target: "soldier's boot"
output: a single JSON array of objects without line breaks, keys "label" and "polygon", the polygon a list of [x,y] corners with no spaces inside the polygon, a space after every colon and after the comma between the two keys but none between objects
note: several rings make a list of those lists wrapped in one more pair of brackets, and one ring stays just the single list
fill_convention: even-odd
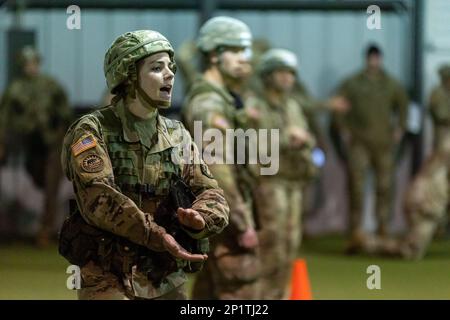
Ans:
[{"label": "soldier's boot", "polygon": [[439,222],[437,229],[434,236],[435,239],[444,239],[447,237],[448,233],[448,228],[449,220],[447,215],[445,215],[443,219]]},{"label": "soldier's boot", "polygon": [[425,220],[419,225],[414,226],[403,242],[401,248],[401,254],[404,259],[409,260],[419,260],[423,258],[436,230],[437,226],[435,221],[431,220]]},{"label": "soldier's boot", "polygon": [[39,230],[35,239],[35,245],[39,248],[45,248],[49,246],[52,241],[54,221],[56,217],[56,213],[55,200],[46,197],[45,202],[45,209],[43,213],[42,213]]},{"label": "soldier's boot", "polygon": [[402,255],[401,250],[403,241],[392,237],[385,236],[381,237],[376,235],[368,238],[364,248],[366,253],[373,255],[378,255],[390,257],[401,257]]},{"label": "soldier's boot", "polygon": [[59,164],[59,157],[58,152],[54,151],[49,154],[45,168],[44,202],[44,209],[40,223],[40,229],[36,238],[36,242],[37,247],[42,248],[48,247],[52,240],[54,226],[58,215],[58,192],[61,174],[62,171]]},{"label": "soldier's boot", "polygon": [[378,236],[383,238],[387,238],[388,233],[387,232],[387,227],[386,223],[382,222],[384,223],[380,223],[377,229],[377,234]]},{"label": "soldier's boot", "polygon": [[351,233],[351,236],[349,241],[345,249],[345,253],[349,255],[357,254],[363,252],[366,245],[367,239],[367,235],[363,230],[359,229],[357,229]]},{"label": "soldier's boot", "polygon": [[35,239],[35,243],[36,247],[41,248],[46,248],[50,245],[51,241],[51,237],[50,232],[47,228],[41,228],[41,229],[38,233]]}]

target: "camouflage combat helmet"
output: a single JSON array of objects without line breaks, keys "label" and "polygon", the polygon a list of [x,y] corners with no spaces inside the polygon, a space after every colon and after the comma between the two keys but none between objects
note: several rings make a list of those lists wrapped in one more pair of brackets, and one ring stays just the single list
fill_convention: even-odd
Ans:
[{"label": "camouflage combat helmet", "polygon": [[439,69],[439,74],[442,80],[443,79],[449,79],[450,77],[450,64],[443,64]]},{"label": "camouflage combat helmet", "polygon": [[297,72],[298,64],[297,58],[295,54],[289,50],[283,49],[271,49],[264,53],[261,58],[258,67],[258,72],[261,74],[266,74],[271,72],[276,69],[281,68],[286,68],[290,70],[295,73]]},{"label": "camouflage combat helmet", "polygon": [[243,22],[234,18],[222,16],[212,18],[205,22],[200,29],[197,41],[197,46],[200,51],[207,52],[213,51],[222,46],[235,47],[250,47],[252,43],[252,35],[248,26]]},{"label": "camouflage combat helmet", "polygon": [[123,34],[116,39],[106,53],[104,61],[104,72],[108,87],[111,93],[115,94],[119,85],[128,82],[130,85],[137,81],[136,62],[150,55],[161,52],[167,52],[173,62],[174,51],[169,41],[162,35],[158,32],[150,30],[138,30]]},{"label": "camouflage combat helmet", "polygon": [[18,64],[23,66],[27,61],[35,60],[40,61],[41,57],[39,53],[33,46],[27,45],[20,50],[20,51],[18,55],[18,61],[17,59]]}]

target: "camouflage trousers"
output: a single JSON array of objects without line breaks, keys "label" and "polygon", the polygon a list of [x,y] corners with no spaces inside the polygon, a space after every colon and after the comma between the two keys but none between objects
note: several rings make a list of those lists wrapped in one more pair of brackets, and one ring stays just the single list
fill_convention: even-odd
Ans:
[{"label": "camouflage trousers", "polygon": [[62,177],[62,171],[60,157],[60,145],[50,145],[45,144],[41,133],[29,134],[24,139],[23,149],[25,158],[25,169],[31,177],[35,186],[42,190],[44,194],[44,206],[40,220],[40,224],[38,232],[38,242],[42,240],[43,244],[49,239],[54,229],[57,216],[58,192]]},{"label": "camouflage trousers", "polygon": [[364,249],[367,253],[400,257],[411,260],[421,259],[425,255],[426,250],[434,235],[441,221],[445,219],[448,211],[449,189],[448,165],[435,155],[427,160],[411,184],[407,191],[404,204],[404,208],[409,227],[408,231],[405,237],[399,239],[395,239],[379,237],[368,237],[364,242]]},{"label": "camouflage trousers", "polygon": [[229,231],[224,232],[212,244],[212,248],[208,259],[203,268],[197,275],[195,280],[192,294],[192,298],[204,300],[212,299],[227,300],[249,300],[258,299],[260,295],[259,284],[257,280],[260,275],[260,268],[259,251],[251,251],[245,250],[239,247],[236,242],[236,236]]},{"label": "camouflage trousers", "polygon": [[[435,123],[434,129],[434,133],[433,146],[434,150],[433,153],[442,151],[446,152],[444,151],[449,148],[447,147],[450,137],[450,126],[446,125],[436,125]],[[447,210],[446,216],[442,219],[438,228],[438,233],[445,234],[450,221],[450,210]]]},{"label": "camouflage trousers", "polygon": [[382,235],[386,234],[387,222],[391,208],[392,196],[392,182],[394,159],[392,146],[388,144],[381,147],[379,146],[375,147],[361,142],[353,141],[349,147],[348,152],[348,174],[350,209],[350,234],[353,236],[359,232],[361,228],[361,220],[363,213],[364,193],[367,169],[373,169],[375,180],[375,202],[378,227],[377,234]]},{"label": "camouflage trousers", "polygon": [[62,171],[59,154],[60,154],[59,150],[51,150],[47,156],[45,165],[43,171],[45,175],[44,196],[44,208],[40,223],[40,227],[38,237],[50,237],[53,231],[57,217],[58,192],[62,176]]},{"label": "camouflage trousers", "polygon": [[[78,300],[143,300],[140,298],[135,297],[132,289],[128,283],[113,273],[105,271],[99,266],[90,261],[85,267],[81,268],[82,288],[77,290]],[[187,296],[186,292],[185,285],[181,285],[170,292],[154,299],[157,300],[186,300]]]},{"label": "camouflage trousers", "polygon": [[262,273],[260,281],[262,294],[261,299],[281,299],[285,298],[286,292],[291,274],[292,263],[297,255],[300,245],[302,236],[301,229],[302,188],[300,183],[274,178],[269,178],[265,179],[261,179],[255,190],[256,208],[257,213],[260,224],[259,236],[261,257]]}]

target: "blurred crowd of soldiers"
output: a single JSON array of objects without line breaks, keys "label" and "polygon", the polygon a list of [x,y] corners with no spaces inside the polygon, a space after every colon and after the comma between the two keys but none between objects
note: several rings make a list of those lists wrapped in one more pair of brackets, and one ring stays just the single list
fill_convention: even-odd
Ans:
[{"label": "blurred crowd of soldiers", "polygon": [[[297,255],[302,236],[302,212],[305,190],[321,169],[314,160],[321,147],[321,134],[315,119],[318,112],[330,112],[341,142],[348,181],[349,199],[349,223],[347,253],[381,254],[412,259],[422,258],[438,227],[446,221],[449,186],[450,142],[446,138],[450,132],[450,64],[439,68],[441,82],[432,92],[428,106],[434,127],[434,144],[432,152],[414,179],[404,198],[404,211],[408,219],[408,230],[405,236],[397,239],[388,233],[393,200],[394,154],[406,130],[409,100],[405,88],[383,68],[383,52],[377,45],[370,45],[364,52],[366,64],[362,70],[344,80],[337,88],[333,97],[323,102],[311,96],[300,80],[298,58],[292,51],[271,47],[266,41],[254,40],[248,25],[232,17],[217,17],[209,20],[201,27],[196,42],[186,42],[180,49],[175,59],[184,79],[186,91],[181,112],[182,121],[193,137],[194,121],[201,121],[203,129],[215,128],[223,132],[228,129],[278,129],[280,136],[279,151],[280,166],[277,174],[264,176],[259,173],[261,164],[209,164],[209,169],[223,191],[230,208],[229,227],[213,238],[208,259],[202,271],[197,275],[193,291],[193,299],[286,299],[292,262]],[[0,160],[4,166],[8,159],[23,156],[26,170],[45,196],[41,225],[36,242],[43,246],[49,242],[56,214],[55,202],[61,177],[59,156],[63,135],[72,117],[66,94],[57,81],[40,73],[40,56],[32,47],[24,47],[19,56],[23,73],[11,82],[3,93],[0,105]],[[372,235],[362,228],[365,176],[369,168],[375,173],[375,211],[377,215],[377,231]],[[234,157],[236,151],[226,148],[223,152]]]}]

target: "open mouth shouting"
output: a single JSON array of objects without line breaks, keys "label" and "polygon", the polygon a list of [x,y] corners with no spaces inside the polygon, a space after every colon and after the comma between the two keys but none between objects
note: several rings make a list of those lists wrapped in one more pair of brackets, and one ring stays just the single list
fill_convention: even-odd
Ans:
[{"label": "open mouth shouting", "polygon": [[160,98],[167,100],[170,100],[171,96],[172,89],[172,85],[170,84],[166,84],[168,85],[165,85],[160,88],[160,92],[159,94]]}]

